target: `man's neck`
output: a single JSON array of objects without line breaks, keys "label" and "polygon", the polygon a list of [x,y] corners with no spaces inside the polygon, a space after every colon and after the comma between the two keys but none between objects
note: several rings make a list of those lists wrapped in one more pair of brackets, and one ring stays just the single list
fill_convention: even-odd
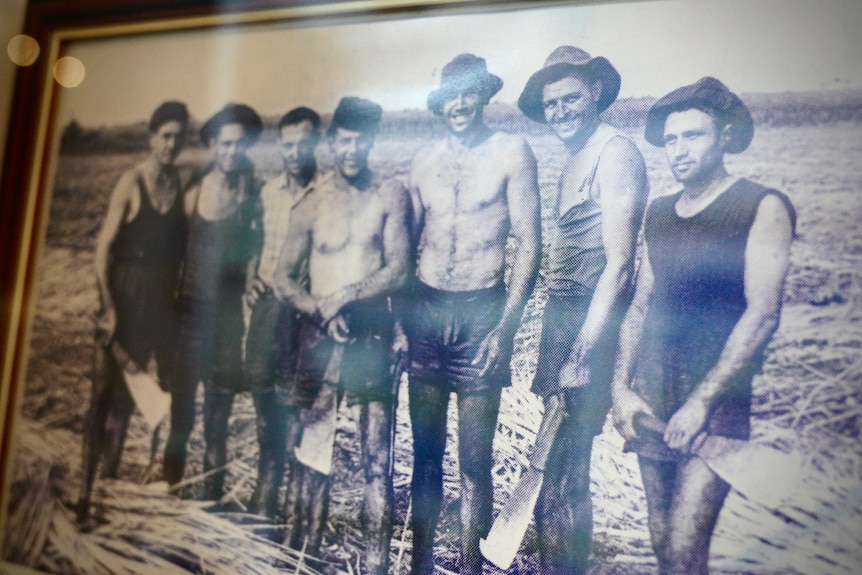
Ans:
[{"label": "man's neck", "polygon": [[317,169],[316,164],[309,168],[301,171],[299,174],[295,175],[285,168],[285,178],[289,188],[291,187],[291,183],[295,185],[297,189],[303,189],[311,182],[315,175]]},{"label": "man's neck", "polygon": [[161,162],[153,155],[152,155],[144,161],[143,166],[144,171],[152,180],[157,182],[171,174],[175,167],[171,164],[165,164]]},{"label": "man's neck", "polygon": [[716,167],[703,177],[695,181],[690,181],[683,184],[683,192],[682,197],[689,201],[694,201],[703,200],[723,191],[727,186],[730,176],[725,167],[723,162],[719,162]]},{"label": "man's neck", "polygon": [[234,193],[239,191],[242,174],[240,170],[235,170],[227,172],[216,166],[207,176],[210,180],[211,185],[215,186],[220,190]]},{"label": "man's neck", "polygon": [[336,169],[337,177],[350,186],[360,191],[362,191],[370,187],[372,180],[373,174],[369,168],[365,167],[354,176],[346,176],[340,169]]},{"label": "man's neck", "polygon": [[569,152],[569,153],[573,155],[581,151],[592,136],[596,131],[601,122],[600,117],[596,116],[585,122],[583,129],[581,130],[571,138],[564,141],[564,144]]},{"label": "man's neck", "polygon": [[488,139],[494,132],[482,122],[472,125],[468,130],[461,133],[455,133],[450,131],[448,137],[448,141],[451,148],[456,151],[473,148],[479,145]]}]

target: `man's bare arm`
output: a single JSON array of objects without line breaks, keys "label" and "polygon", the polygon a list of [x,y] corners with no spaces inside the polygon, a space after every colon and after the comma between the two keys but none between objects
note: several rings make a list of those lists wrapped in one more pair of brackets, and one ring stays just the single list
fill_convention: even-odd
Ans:
[{"label": "man's bare arm", "polygon": [[424,152],[420,151],[414,159],[411,165],[411,169],[408,184],[408,191],[410,199],[410,206],[412,213],[410,220],[410,232],[412,240],[412,248],[418,252],[418,248],[424,223],[424,207],[422,203],[421,194],[418,182],[423,180],[419,173],[424,169]]},{"label": "man's bare arm", "polygon": [[665,440],[671,448],[686,451],[691,448],[692,441],[703,429],[716,400],[729,391],[735,377],[741,370],[745,369],[762,350],[778,327],[784,282],[789,264],[790,247],[793,233],[790,214],[782,201],[774,195],[769,195],[762,200],[751,228],[745,249],[744,290],[746,301],[746,309],[733,329],[716,364],[696,387],[687,401],[670,419],[665,435]]},{"label": "man's bare arm", "polygon": [[602,236],[606,257],[606,265],[600,276],[593,294],[583,326],[575,340],[568,361],[559,374],[561,386],[585,384],[589,376],[588,363],[591,352],[602,339],[610,335],[609,330],[616,330],[615,313],[629,289],[634,273],[634,263],[638,231],[641,226],[648,193],[648,184],[643,157],[634,144],[627,139],[615,138],[610,141],[603,151],[596,173],[602,212]]},{"label": "man's bare arm", "polygon": [[622,323],[611,388],[613,401],[612,415],[614,423],[625,439],[632,439],[638,436],[633,426],[634,415],[639,412],[654,415],[645,402],[629,387],[634,376],[636,362],[641,353],[641,345],[644,334],[645,317],[653,299],[654,277],[647,250],[645,245],[636,278],[635,294]]},{"label": "man's bare arm", "polygon": [[116,327],[116,314],[113,298],[109,287],[108,274],[110,251],[129,208],[131,195],[135,190],[135,176],[131,170],[122,175],[112,192],[107,212],[96,241],[94,262],[96,279],[100,297],[101,313],[97,323],[98,337],[101,345],[107,345],[112,338]]},{"label": "man's bare arm", "polygon": [[383,184],[380,192],[385,195],[388,207],[382,235],[383,245],[383,265],[358,282],[349,284],[336,292],[322,299],[320,306],[320,311],[324,324],[333,318],[342,307],[352,302],[388,293],[403,285],[407,277],[408,261],[410,249],[410,236],[408,227],[410,204],[409,195],[400,183],[392,180]]},{"label": "man's bare arm", "polygon": [[536,158],[525,140],[518,138],[508,157],[501,159],[510,163],[506,192],[511,227],[510,232],[516,242],[505,304],[500,322],[488,335],[481,345],[473,364],[482,366],[480,375],[493,371],[503,355],[501,350],[511,345],[513,336],[519,325],[524,308],[534,287],[541,257],[541,238],[540,205]]},{"label": "man's bare arm", "polygon": [[295,207],[290,216],[288,233],[281,250],[274,280],[274,290],[278,299],[289,304],[302,313],[313,316],[317,313],[317,303],[315,299],[301,283],[300,274],[303,264],[308,258],[311,247],[311,228],[313,224],[315,198],[308,197]]}]

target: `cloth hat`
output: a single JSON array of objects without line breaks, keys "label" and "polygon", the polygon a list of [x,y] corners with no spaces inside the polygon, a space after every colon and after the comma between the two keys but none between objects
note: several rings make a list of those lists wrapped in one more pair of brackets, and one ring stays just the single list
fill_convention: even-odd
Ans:
[{"label": "cloth hat", "polygon": [[486,104],[503,87],[503,81],[497,76],[488,72],[485,59],[471,54],[465,53],[457,56],[443,67],[441,75],[440,87],[430,93],[427,99],[428,108],[435,114],[441,114],[443,102],[465,91],[479,93],[483,98]]},{"label": "cloth hat", "polygon": [[359,132],[376,132],[382,116],[382,106],[367,99],[355,97],[344,97],[340,101],[333,115],[328,132],[331,136],[337,127]]},{"label": "cloth hat", "polygon": [[645,139],[654,146],[664,147],[664,128],[666,119],[669,114],[702,105],[718,114],[719,119],[730,126],[730,138],[724,150],[729,153],[738,153],[744,151],[751,142],[754,132],[754,124],[750,111],[737,95],[733,93],[720,81],[711,77],[703,77],[692,85],[684,86],[672,91],[655,102],[648,112],[645,130]]},{"label": "cloth hat", "polygon": [[212,138],[216,137],[219,131],[224,125],[233,124],[239,124],[243,126],[246,139],[253,144],[259,139],[263,129],[261,118],[253,109],[246,105],[242,104],[227,104],[224,108],[211,117],[200,129],[200,137],[201,141],[204,145],[209,146]]},{"label": "cloth hat", "polygon": [[563,45],[555,49],[546,59],[543,68],[533,74],[528,81],[518,101],[519,108],[530,119],[542,123],[546,123],[542,102],[542,94],[544,86],[549,83],[558,81],[574,73],[584,75],[588,80],[601,82],[601,90],[597,103],[598,111],[601,112],[608,108],[617,98],[621,81],[620,75],[614,66],[604,57],[592,57],[585,51],[575,47]]}]

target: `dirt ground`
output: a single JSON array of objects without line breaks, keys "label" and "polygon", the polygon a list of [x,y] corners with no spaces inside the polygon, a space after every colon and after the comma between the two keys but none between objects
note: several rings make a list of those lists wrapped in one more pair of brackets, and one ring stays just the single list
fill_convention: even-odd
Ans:
[{"label": "dirt ground", "polygon": [[[711,564],[716,573],[859,573],[862,563],[862,444],[858,439],[862,417],[862,371],[859,359],[862,346],[862,175],[860,125],[834,124],[821,126],[762,128],[747,153],[727,157],[730,171],[787,192],[798,211],[798,236],[794,244],[780,328],[771,345],[764,371],[755,384],[754,440],[802,454],[801,480],[793,498],[778,511],[769,511],[732,492],[722,513],[713,543]],[[134,155],[64,156],[59,162],[46,243],[41,255],[29,360],[20,415],[48,427],[72,431],[79,442],[89,394],[92,348],[92,320],[97,301],[92,262],[94,240],[110,190],[120,173],[140,158]],[[609,424],[595,442],[592,473],[595,519],[592,575],[627,575],[655,573],[646,524],[646,508],[635,457],[621,453],[622,439]],[[535,367],[544,295],[541,278],[517,336],[512,365],[514,384],[504,395],[495,447],[495,503],[498,508],[508,496],[524,466],[541,414],[541,403],[527,391]],[[330,524],[327,536],[327,557],[342,564],[353,556],[359,539],[358,510],[360,475],[355,415],[348,409],[341,411]],[[393,573],[404,573],[409,563],[410,535],[406,529],[412,461],[405,388],[401,391],[398,413],[395,476],[397,506],[392,551]],[[247,501],[255,482],[256,452],[253,409],[249,397],[240,396],[231,419],[230,457],[235,461],[227,487],[238,486],[238,500]],[[445,473],[446,500],[437,549],[441,571],[456,572],[458,484],[455,440],[450,427]],[[129,481],[139,481],[149,461],[150,434],[140,417],[134,416],[120,473]],[[380,141],[371,156],[372,167],[389,176],[404,177],[414,151],[423,141]],[[544,216],[548,215],[561,160],[559,145],[548,137],[530,140],[539,161]],[[653,196],[672,190],[669,173],[658,151],[635,136],[646,156]],[[511,573],[537,573],[536,535],[531,529]],[[263,175],[277,169],[275,152],[262,144],[252,155]],[[201,472],[201,431],[197,428],[192,443],[188,476]],[[188,171],[201,157],[193,150],[180,158]],[[69,473],[69,497],[73,497],[78,470]]]}]

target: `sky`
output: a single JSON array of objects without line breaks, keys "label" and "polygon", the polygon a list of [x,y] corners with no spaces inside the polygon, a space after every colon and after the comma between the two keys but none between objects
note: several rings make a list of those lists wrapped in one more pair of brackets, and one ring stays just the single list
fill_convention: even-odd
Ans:
[{"label": "sky", "polygon": [[111,38],[68,41],[64,53],[79,58],[87,69],[84,82],[76,88],[60,88],[59,120],[61,126],[73,118],[85,126],[102,126],[146,120],[158,104],[167,99],[185,100],[194,116],[203,120],[230,101],[247,103],[266,116],[276,116],[298,105],[308,105],[323,113],[331,112],[343,95],[372,98],[388,110],[425,109],[426,94],[438,86],[441,67],[459,53],[470,52],[486,58],[489,70],[505,80],[496,101],[515,102],[528,79],[555,47],[568,43],[609,59],[623,76],[620,96],[658,96],[706,75],[716,76],[737,92],[775,92],[849,88],[862,90],[862,3],[857,0],[642,0],[516,9],[476,9],[427,14],[326,22],[303,20]]}]

